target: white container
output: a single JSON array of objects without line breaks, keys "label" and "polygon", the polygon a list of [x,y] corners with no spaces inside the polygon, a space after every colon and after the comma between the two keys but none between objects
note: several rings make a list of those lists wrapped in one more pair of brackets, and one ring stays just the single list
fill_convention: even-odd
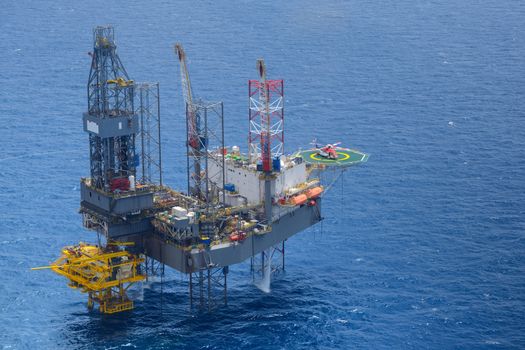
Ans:
[{"label": "white container", "polygon": [[136,186],[135,180],[135,176],[134,175],[130,175],[128,178],[130,185],[130,190],[133,191],[135,190]]},{"label": "white container", "polygon": [[189,223],[192,224],[195,222],[195,212],[189,212],[188,211],[187,216],[189,220]]},{"label": "white container", "polygon": [[181,207],[175,206],[173,207],[172,208],[172,214],[176,216],[177,217],[185,217],[187,214],[187,210]]}]

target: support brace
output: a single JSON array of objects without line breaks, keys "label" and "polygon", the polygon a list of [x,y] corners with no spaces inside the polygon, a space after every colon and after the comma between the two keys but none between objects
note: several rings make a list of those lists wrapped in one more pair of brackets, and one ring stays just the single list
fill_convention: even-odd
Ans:
[{"label": "support brace", "polygon": [[206,310],[211,311],[216,308],[222,303],[227,306],[227,275],[229,271],[229,266],[224,267],[213,267],[193,272],[189,274],[189,283],[190,309],[196,307],[200,310]]}]

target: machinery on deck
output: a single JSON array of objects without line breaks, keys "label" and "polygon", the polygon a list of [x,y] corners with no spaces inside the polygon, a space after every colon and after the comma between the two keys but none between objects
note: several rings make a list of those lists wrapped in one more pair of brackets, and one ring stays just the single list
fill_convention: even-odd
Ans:
[{"label": "machinery on deck", "polygon": [[321,156],[316,149],[285,155],[284,150],[284,81],[267,79],[266,65],[261,58],[257,62],[258,79],[248,81],[249,107],[248,153],[244,155],[237,146],[226,147],[224,143],[224,112],[222,102],[210,102],[194,97],[184,50],[179,43],[174,47],[181,67],[181,78],[186,114],[187,189],[185,193],[174,190],[162,183],[159,88],[157,83],[137,83],[129,77],[117,53],[113,27],[96,27],[94,31],[94,48],[88,84],[88,110],[83,117],[84,130],[89,136],[90,162],[90,177],[81,179],[81,197],[80,210],[85,228],[95,231],[109,243],[102,245],[81,244],[63,249],[62,256],[47,268],[69,279],[71,285],[88,294],[88,306],[99,303],[101,312],[112,313],[132,309],[133,304],[124,293],[129,286],[169,266],[188,276],[190,306],[212,309],[221,302],[227,303],[227,276],[230,266],[250,259],[254,280],[269,281],[270,274],[284,269],[285,240],[322,220],[321,203],[330,183],[323,182],[320,173],[330,168],[340,173],[349,166],[366,161],[367,155],[358,151],[336,147],[336,158]]}]

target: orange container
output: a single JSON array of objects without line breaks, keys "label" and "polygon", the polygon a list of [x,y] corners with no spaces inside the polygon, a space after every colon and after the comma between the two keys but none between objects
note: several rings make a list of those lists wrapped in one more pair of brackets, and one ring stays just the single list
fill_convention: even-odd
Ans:
[{"label": "orange container", "polygon": [[316,187],[307,191],[307,194],[308,198],[316,198],[323,192],[323,188],[321,187]]},{"label": "orange container", "polygon": [[300,205],[305,204],[308,198],[305,194],[299,194],[301,195],[297,195],[293,197],[292,196],[292,201],[294,205]]}]

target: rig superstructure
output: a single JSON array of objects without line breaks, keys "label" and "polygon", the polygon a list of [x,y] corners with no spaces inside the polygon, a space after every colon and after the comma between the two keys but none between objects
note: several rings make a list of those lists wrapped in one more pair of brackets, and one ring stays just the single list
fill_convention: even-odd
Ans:
[{"label": "rig superstructure", "polygon": [[227,276],[230,266],[251,258],[253,273],[263,279],[276,270],[284,269],[285,240],[322,220],[321,205],[327,184],[322,184],[320,174],[330,168],[340,173],[348,166],[366,161],[368,155],[351,149],[337,148],[335,159],[324,158],[317,148],[288,155],[284,155],[284,80],[268,80],[264,60],[257,60],[258,80],[249,80],[249,123],[248,154],[242,154],[238,146],[226,147],[224,143],[224,111],[222,102],[210,102],[194,97],[184,50],[179,43],[175,48],[180,63],[183,93],[186,106],[187,188],[185,193],[174,190],[163,184],[162,171],[159,83],[139,83],[130,79],[117,53],[113,27],[96,27],[94,31],[94,46],[88,84],[88,110],[83,116],[84,131],[89,135],[90,177],[81,179],[81,197],[80,210],[85,228],[95,231],[106,239],[106,244],[92,245],[83,243],[63,249],[62,256],[48,267],[69,279],[71,286],[89,294],[88,305],[99,304],[101,312],[110,313],[133,309],[133,303],[126,295],[127,287],[168,266],[188,275],[190,303],[210,309],[222,302],[227,303]]}]

